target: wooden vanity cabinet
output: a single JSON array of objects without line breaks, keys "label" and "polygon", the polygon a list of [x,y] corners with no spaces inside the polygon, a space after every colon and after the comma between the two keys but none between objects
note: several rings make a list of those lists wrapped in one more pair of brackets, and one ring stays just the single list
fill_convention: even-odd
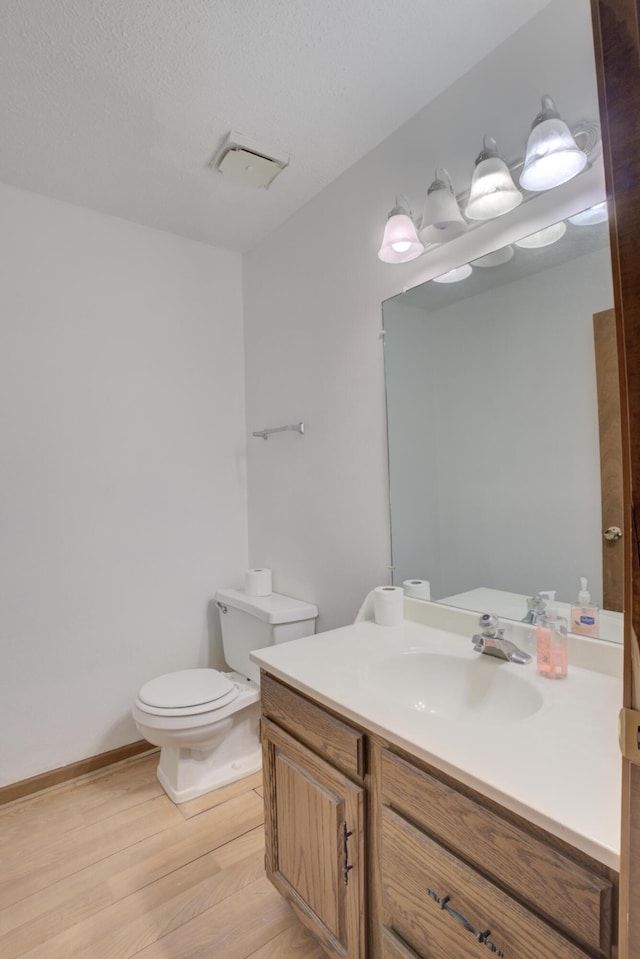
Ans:
[{"label": "wooden vanity cabinet", "polygon": [[[262,738],[265,799],[265,863],[267,876],[290,904],[304,925],[312,931],[330,956],[336,959],[366,959],[365,905],[365,789],[334,765],[337,749],[340,765],[351,769],[353,778],[362,780],[357,771],[362,755],[363,735],[265,675],[263,679],[263,701]],[[269,717],[273,717],[299,733],[297,739]],[[300,739],[313,743],[315,751],[304,743]]]},{"label": "wooden vanity cabinet", "polygon": [[376,751],[376,843],[380,870],[377,888],[382,927],[377,948],[383,959],[450,959],[487,959],[492,953],[510,959],[605,959],[612,955],[616,879],[612,871],[428,767],[381,745]]},{"label": "wooden vanity cabinet", "polygon": [[612,870],[374,735],[361,730],[266,674],[262,678],[263,719],[262,724],[265,789],[266,867],[270,879],[333,958],[340,959],[488,959],[492,954],[511,959],[614,959],[616,892],[617,876]]}]

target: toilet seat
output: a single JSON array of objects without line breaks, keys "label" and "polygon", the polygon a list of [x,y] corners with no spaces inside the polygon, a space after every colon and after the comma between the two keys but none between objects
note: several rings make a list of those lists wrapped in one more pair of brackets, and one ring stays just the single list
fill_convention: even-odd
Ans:
[{"label": "toilet seat", "polygon": [[231,703],[238,697],[239,687],[226,675],[214,669],[200,668],[202,669],[186,669],[163,675],[148,682],[140,689],[136,704],[141,711],[154,715],[163,716],[189,716],[217,710]]}]

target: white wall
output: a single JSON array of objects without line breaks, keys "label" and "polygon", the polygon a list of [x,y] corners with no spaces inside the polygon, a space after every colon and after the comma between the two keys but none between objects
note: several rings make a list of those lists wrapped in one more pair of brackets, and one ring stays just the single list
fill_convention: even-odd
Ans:
[{"label": "white wall", "polygon": [[[436,165],[447,166],[459,191],[467,186],[484,133],[494,136],[507,158],[522,156],[528,131],[543,94],[551,91],[569,122],[598,118],[588,0],[555,0],[537,17],[331,185],[245,258],[244,279],[248,430],[305,420],[308,428],[305,437],[289,434],[248,442],[250,561],[272,566],[278,589],[319,604],[319,629],[341,625],[352,619],[366,591],[388,579],[389,541],[383,364],[380,302],[407,286],[449,268],[448,253],[396,267],[378,262],[376,255],[385,219],[397,192],[407,193],[417,214]],[[467,237],[451,245],[462,257]]]},{"label": "white wall", "polygon": [[[398,302],[385,305],[389,392],[403,404],[390,403],[390,450],[394,560],[402,576],[431,579],[433,599],[484,586],[532,595],[541,589],[555,589],[559,600],[570,603],[576,598],[581,576],[587,577],[594,602],[601,603],[602,563],[600,470],[593,323],[592,314],[614,306],[608,250],[600,250],[423,314],[421,327],[417,318],[421,311]],[[425,507],[435,545],[438,555],[426,551]],[[416,438],[409,450],[403,449],[397,434]],[[426,379],[433,394],[424,399]]]},{"label": "white wall", "polygon": [[240,256],[7,187],[0,187],[0,255],[4,274],[0,288],[0,584],[0,729],[0,784],[15,781],[140,738],[129,716],[140,683],[169,669],[222,662],[217,617],[210,606],[216,587],[237,584],[247,563],[246,482],[241,263]]}]

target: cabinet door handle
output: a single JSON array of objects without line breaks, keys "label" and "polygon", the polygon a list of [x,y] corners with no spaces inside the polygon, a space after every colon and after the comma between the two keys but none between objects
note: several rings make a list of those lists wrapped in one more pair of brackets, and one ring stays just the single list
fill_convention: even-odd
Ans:
[{"label": "cabinet door handle", "polygon": [[349,864],[348,839],[353,835],[352,831],[348,831],[346,820],[343,824],[342,834],[343,854],[343,859],[342,872],[344,885],[348,885],[349,879],[349,873],[353,868],[353,864]]},{"label": "cabinet door handle", "polygon": [[490,934],[489,928],[483,931],[477,929],[463,916],[449,905],[451,898],[450,896],[439,897],[435,892],[427,888],[427,893],[439,906],[460,923],[481,943],[488,947],[491,953],[503,958],[504,954],[489,938]]}]

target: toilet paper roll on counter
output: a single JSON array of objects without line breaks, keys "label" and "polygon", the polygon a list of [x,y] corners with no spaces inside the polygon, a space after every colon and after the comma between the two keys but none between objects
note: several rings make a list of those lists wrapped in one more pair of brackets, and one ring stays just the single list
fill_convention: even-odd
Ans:
[{"label": "toilet paper roll on counter", "polygon": [[404,591],[402,587],[392,586],[381,586],[375,588],[373,592],[374,614],[374,619],[377,624],[383,626],[397,626],[401,624],[404,618]]},{"label": "toilet paper roll on counter", "polygon": [[263,568],[248,569],[245,573],[245,593],[250,596],[260,597],[261,596],[268,596],[272,594],[272,574],[270,569]]},{"label": "toilet paper roll on counter", "polygon": [[431,600],[430,583],[431,582],[419,579],[410,579],[403,582],[403,588],[407,597],[425,600]]}]

